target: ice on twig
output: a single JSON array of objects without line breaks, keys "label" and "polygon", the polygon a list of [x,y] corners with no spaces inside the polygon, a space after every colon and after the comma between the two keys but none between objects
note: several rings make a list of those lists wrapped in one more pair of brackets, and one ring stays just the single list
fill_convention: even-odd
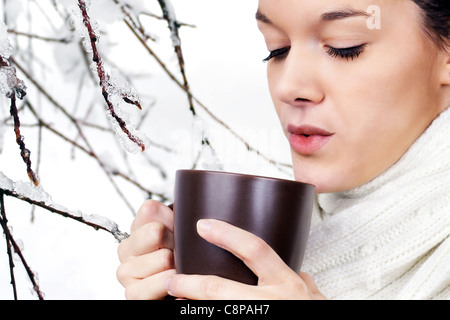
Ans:
[{"label": "ice on twig", "polygon": [[8,38],[8,29],[4,22],[5,21],[0,20],[0,55],[4,60],[9,59],[13,51],[13,49]]},{"label": "ice on twig", "polygon": [[124,113],[121,108],[116,105],[114,109],[114,115],[109,111],[107,112],[107,116],[111,123],[112,127],[116,134],[123,148],[128,152],[134,154],[145,150],[149,144],[149,140],[147,136],[141,132],[137,130],[133,124],[129,120],[128,114]]},{"label": "ice on twig", "polygon": [[21,251],[21,252],[24,251],[24,244],[23,240],[19,239],[15,239],[16,245],[17,245],[17,249]]},{"label": "ice on twig", "polygon": [[0,93],[2,96],[6,96],[10,94],[11,92],[11,90],[8,83],[8,77],[6,73],[4,72],[3,71],[4,68],[0,68]]},{"label": "ice on twig", "polygon": [[12,50],[8,37],[7,28],[4,22],[0,20],[0,93],[7,97],[11,101],[10,109],[10,113],[14,121],[14,130],[16,137],[16,141],[20,148],[21,152],[21,156],[27,167],[27,172],[30,179],[37,186],[39,182],[36,175],[31,167],[30,152],[26,147],[20,131],[20,121],[16,104],[16,98],[23,99],[26,94],[26,87],[23,81],[16,77],[16,69],[11,64],[9,60]]},{"label": "ice on twig", "polygon": [[5,96],[9,97],[14,90],[19,99],[23,99],[26,94],[26,87],[23,81],[17,78],[16,74],[16,70],[14,67],[6,65],[7,61],[3,59],[4,64],[0,69],[0,92]]},{"label": "ice on twig", "polygon": [[115,70],[112,70],[111,74],[107,76],[106,90],[110,96],[117,96],[124,100],[125,102],[136,105],[139,109],[143,109],[140,104],[140,99],[137,91],[125,78],[121,76],[119,72]]},{"label": "ice on twig", "polygon": [[40,186],[37,187],[30,183],[21,181],[16,181],[18,182],[14,182],[14,187],[13,191],[18,194],[30,199],[33,199],[34,201],[43,203],[49,206],[53,205],[53,202],[50,195],[44,191],[42,187]]},{"label": "ice on twig", "polygon": [[116,71],[113,70],[110,75],[105,76],[104,90],[106,91],[108,99],[107,100],[110,104],[110,108],[107,113],[107,116],[120,142],[125,150],[131,153],[137,153],[146,149],[149,144],[149,140],[147,136],[136,129],[134,125],[131,121],[128,113],[124,112],[121,106],[124,102],[135,105],[141,110],[140,100],[136,89]]},{"label": "ice on twig", "polygon": [[98,24],[93,24],[88,12],[89,7],[89,3],[84,0],[78,0],[78,5],[81,12],[74,12],[75,20],[75,24],[80,31],[84,40],[83,43],[88,43],[88,51],[92,53],[93,63],[90,68],[98,74],[102,94],[107,105],[108,115],[114,129],[118,136],[121,143],[125,149],[130,152],[145,151],[148,145],[145,135],[136,130],[134,125],[129,120],[129,116],[119,109],[122,102],[133,104],[141,110],[141,106],[137,92],[126,80],[117,73],[108,74],[105,69],[102,58],[97,47],[98,38]]},{"label": "ice on twig", "polygon": [[170,32],[171,30],[171,38],[173,47],[176,47],[181,45],[181,41],[178,32],[179,25],[178,24],[174,8],[170,0],[158,0],[162,9],[164,17],[168,21]]},{"label": "ice on twig", "polygon": [[41,207],[45,209],[75,220],[88,225],[96,229],[102,229],[110,233],[115,237],[118,242],[122,241],[129,236],[125,233],[120,231],[118,225],[114,222],[102,216],[93,214],[86,214],[79,211],[70,210],[60,205],[54,203],[50,195],[40,186],[34,186],[33,184],[20,181],[15,182],[7,177],[4,173],[0,171],[0,190],[7,194],[6,195],[15,197]]},{"label": "ice on twig", "polygon": [[17,78],[16,73],[16,69],[10,65],[8,60],[12,54],[13,50],[8,37],[8,29],[4,22],[0,19],[0,93],[8,97],[15,91],[19,99],[23,99],[26,94],[26,87],[23,81]]},{"label": "ice on twig", "polygon": [[14,190],[14,184],[12,180],[11,180],[7,177],[0,171],[0,189],[13,190]]}]

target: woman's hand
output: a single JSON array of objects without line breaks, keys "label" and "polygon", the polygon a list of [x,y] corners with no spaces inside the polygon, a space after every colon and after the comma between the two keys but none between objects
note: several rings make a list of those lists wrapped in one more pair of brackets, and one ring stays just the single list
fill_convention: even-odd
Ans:
[{"label": "woman's hand", "polygon": [[215,276],[181,275],[172,274],[166,283],[168,293],[176,297],[197,300],[218,300],[273,299],[325,299],[318,289],[311,277],[304,273],[298,275],[287,266],[271,247],[258,237],[224,222],[213,220],[200,220],[197,226],[199,234],[206,240],[232,253],[243,261],[259,278],[258,286],[251,286]]},{"label": "woman's hand", "polygon": [[145,202],[139,210],[131,226],[131,233],[130,237],[121,243],[118,248],[118,254],[121,264],[117,270],[117,277],[119,281],[125,288],[125,295],[127,299],[161,299],[167,296],[166,283],[171,276],[175,274],[173,254],[173,212],[166,206],[158,202],[150,200]]}]

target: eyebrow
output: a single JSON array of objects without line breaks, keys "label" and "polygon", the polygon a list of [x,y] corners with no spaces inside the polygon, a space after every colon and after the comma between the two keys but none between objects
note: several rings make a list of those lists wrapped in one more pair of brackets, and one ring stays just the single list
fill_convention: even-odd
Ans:
[{"label": "eyebrow", "polygon": [[[329,22],[334,21],[341,20],[353,17],[368,17],[370,16],[367,12],[358,10],[350,9],[344,9],[340,10],[337,10],[323,13],[320,18],[322,21]],[[272,24],[272,21],[264,14],[258,9],[255,16],[256,20],[260,21],[267,24]]]},{"label": "eyebrow", "polygon": [[339,10],[327,12],[322,14],[321,16],[321,20],[324,21],[328,21],[326,22],[340,20],[353,17],[360,17],[358,16],[365,17],[370,17],[370,16],[367,12],[358,10],[350,9],[342,9],[344,10]]}]

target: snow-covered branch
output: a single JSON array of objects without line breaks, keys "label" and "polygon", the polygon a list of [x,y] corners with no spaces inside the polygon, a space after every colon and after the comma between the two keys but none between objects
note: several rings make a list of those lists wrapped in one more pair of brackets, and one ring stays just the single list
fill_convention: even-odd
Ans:
[{"label": "snow-covered branch", "polygon": [[0,190],[4,195],[13,197],[37,206],[49,211],[70,219],[72,219],[98,230],[103,230],[108,232],[115,237],[116,240],[120,242],[127,238],[128,234],[119,230],[118,224],[102,216],[93,214],[86,214],[79,211],[70,210],[60,205],[54,203],[50,195],[40,186],[35,186],[31,184],[20,181],[15,182],[7,177],[4,173],[0,172]]},{"label": "snow-covered branch", "polygon": [[14,130],[17,144],[19,145],[21,152],[21,156],[26,165],[28,176],[31,181],[37,186],[39,183],[37,176],[31,167],[30,152],[26,147],[24,142],[24,138],[21,133],[20,128],[20,121],[16,104],[16,97],[23,99],[26,94],[26,87],[23,81],[18,78],[16,74],[16,69],[11,64],[9,60],[12,52],[12,48],[8,39],[7,28],[3,21],[0,21],[0,90],[10,101],[10,114],[13,118],[14,122]]},{"label": "snow-covered branch", "polygon": [[[127,123],[118,111],[121,100],[129,104],[135,105],[140,109],[142,109],[136,90],[124,79],[117,74],[113,76],[106,73],[102,58],[97,47],[97,42],[99,41],[99,37],[92,22],[88,12],[88,3],[84,0],[78,0],[78,5],[81,12],[82,20],[88,34],[85,40],[85,46],[93,55],[92,59],[94,63],[93,67],[96,71],[99,78],[104,99],[107,104],[111,122],[116,131],[119,136],[123,133],[130,141],[136,145],[143,151],[145,151],[147,142],[147,138],[137,131],[132,124]],[[134,148],[127,144],[125,140],[121,140],[124,146],[129,152],[134,152]]]}]

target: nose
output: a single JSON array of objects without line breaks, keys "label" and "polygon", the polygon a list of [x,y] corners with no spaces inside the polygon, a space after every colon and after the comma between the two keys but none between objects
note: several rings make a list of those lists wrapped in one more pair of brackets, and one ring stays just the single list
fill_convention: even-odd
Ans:
[{"label": "nose", "polygon": [[285,104],[296,106],[304,106],[305,104],[314,105],[320,103],[325,97],[323,90],[321,88],[319,78],[317,58],[313,53],[307,52],[307,50],[292,47],[284,60],[275,62],[268,68],[268,78],[273,97]]}]

